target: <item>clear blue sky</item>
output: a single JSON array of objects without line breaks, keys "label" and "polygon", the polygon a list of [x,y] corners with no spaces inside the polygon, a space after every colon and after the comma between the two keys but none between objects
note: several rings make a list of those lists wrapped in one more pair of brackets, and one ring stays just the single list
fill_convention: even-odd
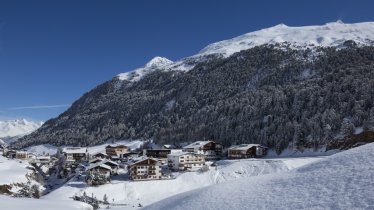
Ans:
[{"label": "clear blue sky", "polygon": [[154,56],[163,56],[173,60],[192,55],[210,43],[234,37],[252,31],[282,23],[293,26],[322,24],[340,19],[344,22],[374,21],[374,1],[331,1],[327,0],[301,1],[275,1],[262,0],[258,1],[180,0],[151,0],[115,1],[75,0],[67,1],[47,0],[43,1],[35,0],[0,0],[0,119],[23,117],[36,120],[46,120],[63,112],[70,104],[92,88],[120,73],[128,71],[143,65]]}]

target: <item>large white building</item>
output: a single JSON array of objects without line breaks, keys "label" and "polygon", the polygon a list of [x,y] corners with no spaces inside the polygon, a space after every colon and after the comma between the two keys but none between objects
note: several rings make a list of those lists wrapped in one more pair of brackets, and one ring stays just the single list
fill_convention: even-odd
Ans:
[{"label": "large white building", "polygon": [[202,154],[205,155],[206,160],[211,160],[220,159],[221,156],[223,152],[223,145],[219,143],[212,141],[197,141],[193,143],[182,148],[184,152],[189,152],[198,154]]},{"label": "large white building", "polygon": [[147,158],[147,159],[141,160],[130,165],[128,170],[129,176],[130,179],[135,181],[146,180],[153,180],[162,179],[161,164],[158,160]]},{"label": "large white building", "polygon": [[192,170],[201,168],[205,166],[205,155],[201,154],[197,154],[188,152],[179,152],[177,153],[173,153],[168,155],[168,164],[169,168],[176,171],[181,170],[185,170],[189,169]]},{"label": "large white building", "polygon": [[77,147],[66,147],[68,148],[63,148],[62,154],[63,153],[65,158],[65,162],[72,163],[76,162],[87,161],[89,156],[87,148]]}]

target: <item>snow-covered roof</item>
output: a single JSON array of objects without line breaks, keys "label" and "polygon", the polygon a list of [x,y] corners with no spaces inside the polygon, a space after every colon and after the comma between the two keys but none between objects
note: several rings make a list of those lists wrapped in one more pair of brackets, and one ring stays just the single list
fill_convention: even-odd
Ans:
[{"label": "snow-covered roof", "polygon": [[105,159],[101,161],[101,163],[105,164],[109,164],[107,163],[112,164],[118,166],[119,164],[110,160]]},{"label": "snow-covered roof", "polygon": [[86,169],[89,170],[99,167],[104,168],[110,170],[112,170],[110,166],[103,163],[99,162],[100,163],[92,164]]},{"label": "snow-covered roof", "polygon": [[229,149],[243,150],[247,150],[253,147],[263,147],[262,145],[258,144],[243,144],[239,145],[235,145],[230,147]]},{"label": "snow-covered roof", "polygon": [[177,156],[180,157],[178,156],[188,155],[201,156],[205,156],[202,154],[198,154],[187,152],[174,152],[176,153],[172,153],[167,156]]},{"label": "snow-covered roof", "polygon": [[87,152],[87,148],[83,147],[66,147],[65,149],[64,147],[62,152],[65,153],[71,154],[72,153],[85,153]]},{"label": "snow-covered roof", "polygon": [[159,160],[152,158],[144,158],[142,159],[137,161],[131,164],[130,165],[130,166],[135,165],[147,160],[152,160],[157,162],[157,164],[159,164]]},{"label": "snow-covered roof", "polygon": [[182,148],[185,148],[183,149],[192,148],[199,148],[213,141],[197,141],[193,143]]},{"label": "snow-covered roof", "polygon": [[95,158],[91,160],[90,159],[89,163],[100,162],[104,160],[100,158]]},{"label": "snow-covered roof", "polygon": [[37,156],[37,159],[51,159],[51,157],[49,156]]},{"label": "snow-covered roof", "polygon": [[101,152],[97,152],[99,153],[95,153],[93,156],[101,155],[108,156],[110,155],[106,155],[108,154]]}]

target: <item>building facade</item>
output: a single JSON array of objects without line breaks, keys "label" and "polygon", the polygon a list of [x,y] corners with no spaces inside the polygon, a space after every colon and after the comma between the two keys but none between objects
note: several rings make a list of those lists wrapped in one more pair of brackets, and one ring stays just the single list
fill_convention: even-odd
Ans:
[{"label": "building facade", "polygon": [[169,169],[176,171],[183,170],[194,170],[199,169],[205,166],[205,155],[187,152],[181,152],[177,153],[173,153],[168,155],[168,165]]},{"label": "building facade", "polygon": [[106,150],[106,154],[110,156],[112,158],[123,158],[125,154],[129,152],[129,148],[127,146],[123,145],[117,145],[113,146],[109,145],[105,148]]},{"label": "building facade", "polygon": [[205,155],[206,160],[213,160],[220,159],[222,155],[223,151],[223,145],[219,143],[212,141],[198,141],[191,144],[184,147],[183,146],[183,151],[193,153]]},{"label": "building facade", "polygon": [[86,161],[88,161],[88,157],[89,157],[87,148],[77,147],[66,147],[68,148],[64,148],[62,152],[64,154],[65,162],[70,163]]},{"label": "building facade", "polygon": [[149,158],[148,159],[142,160],[139,161],[130,165],[128,170],[130,179],[135,181],[148,180],[155,180],[160,179],[162,178],[161,167],[161,163],[157,160]]},{"label": "building facade", "polygon": [[228,158],[231,159],[238,159],[251,158],[262,157],[266,155],[267,153],[267,147],[265,147],[259,144],[244,144],[240,145],[237,145],[233,146],[228,149]]}]

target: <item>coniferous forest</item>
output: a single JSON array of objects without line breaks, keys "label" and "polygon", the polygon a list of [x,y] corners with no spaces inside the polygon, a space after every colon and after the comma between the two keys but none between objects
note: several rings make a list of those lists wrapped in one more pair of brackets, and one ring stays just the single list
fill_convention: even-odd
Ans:
[{"label": "coniferous forest", "polygon": [[358,46],[352,41],[347,41],[341,48],[330,47],[326,48],[316,47],[297,49],[276,45],[263,45],[236,53],[227,58],[211,55],[195,64],[191,71],[155,71],[136,82],[122,81],[115,77],[85,94],[79,99],[65,112],[58,117],[48,121],[37,131],[19,140],[12,146],[19,147],[48,143],[55,145],[72,145],[83,146],[99,144],[112,139],[152,139],[158,143],[177,143],[209,139],[220,142],[227,146],[243,143],[260,143],[280,151],[288,147],[297,148],[319,148],[331,145],[353,134],[358,130],[370,131],[374,126],[374,46]]}]

